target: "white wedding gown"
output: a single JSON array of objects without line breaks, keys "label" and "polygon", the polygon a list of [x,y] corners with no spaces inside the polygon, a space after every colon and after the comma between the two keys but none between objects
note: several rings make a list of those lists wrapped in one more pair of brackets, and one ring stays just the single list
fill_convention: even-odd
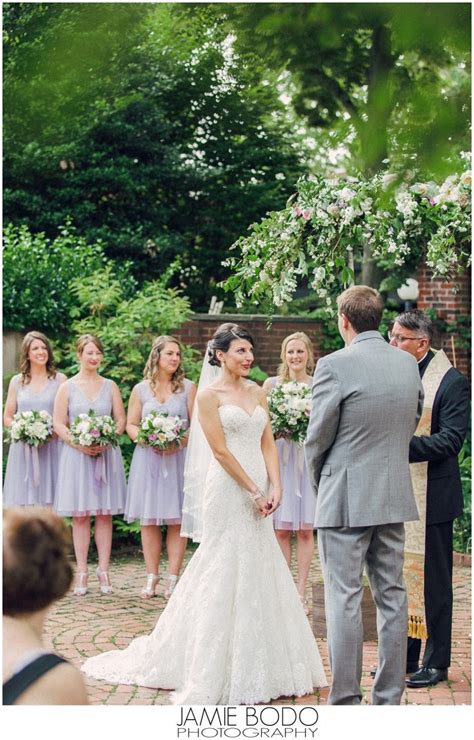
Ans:
[{"label": "white wedding gown", "polygon": [[[172,703],[185,705],[250,704],[262,703],[283,696],[301,696],[327,684],[319,652],[288,567],[275,536],[271,519],[259,516],[248,494],[213,459],[207,476],[202,541],[177,584],[167,606],[150,635],[137,638],[123,651],[114,650],[88,659],[81,669],[88,675],[111,682],[174,690],[171,699]],[[268,482],[261,446],[261,437],[268,419],[264,408],[258,405],[251,416],[239,406],[224,404],[219,410],[228,448],[259,487],[265,488]]]}]

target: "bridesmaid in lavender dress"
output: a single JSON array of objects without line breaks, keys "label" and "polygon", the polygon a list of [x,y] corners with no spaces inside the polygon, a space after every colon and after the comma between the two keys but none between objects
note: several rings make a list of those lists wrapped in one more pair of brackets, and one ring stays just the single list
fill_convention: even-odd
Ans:
[{"label": "bridesmaid in lavender dress", "polygon": [[[45,335],[33,330],[24,337],[20,354],[20,373],[12,378],[9,386],[4,415],[4,423],[7,428],[12,427],[14,413],[32,410],[46,411],[52,416],[55,397],[59,387],[67,378],[55,370],[53,355],[49,341]],[[16,506],[52,506],[58,471],[60,443],[55,434],[49,441],[34,450],[28,445],[20,441],[12,444],[9,451],[4,486],[4,503],[5,507]]]},{"label": "bridesmaid in lavender dress", "polygon": [[[99,375],[98,370],[103,359],[103,346],[99,339],[91,335],[83,335],[78,340],[76,346],[80,368],[79,373],[62,385],[57,395],[54,410],[54,428],[65,444],[61,453],[54,508],[62,516],[73,516],[73,540],[77,566],[75,595],[82,596],[87,593],[88,575],[87,562],[90,539],[90,516],[95,515],[94,531],[99,564],[96,570],[101,593],[106,594],[112,593],[108,572],[112,540],[112,515],[124,512],[126,481],[120,448],[85,447],[72,443],[69,426],[77,415],[93,410],[99,415],[110,415],[115,419],[118,435],[124,432],[126,420],[125,411],[118,387],[114,382]],[[98,454],[103,456],[99,468]]]},{"label": "bridesmaid in lavender dress", "polygon": [[[291,566],[291,540],[292,532],[296,532],[296,553],[298,568],[297,588],[306,613],[309,614],[309,609],[305,596],[306,585],[314,550],[314,538],[313,533],[316,499],[311,487],[304,458],[303,449],[288,439],[279,438],[277,444],[283,488],[284,493],[281,506],[273,516],[275,532],[280,546],[289,566]],[[288,382],[292,380],[311,386],[314,361],[310,338],[302,332],[297,332],[286,337],[283,341],[281,351],[281,364],[278,369],[278,375],[267,379],[263,387],[268,395],[276,384]]]},{"label": "bridesmaid in lavender dress", "polygon": [[[178,449],[174,444],[164,451],[137,444],[131,464],[126,501],[125,517],[128,522],[139,520],[141,525],[141,536],[147,575],[146,583],[141,592],[141,597],[146,599],[154,596],[157,585],[162,544],[161,525],[167,525],[166,545],[169,559],[169,568],[165,598],[170,597],[178,578],[188,540],[180,536],[180,530],[184,492],[184,461],[187,439],[183,439]],[[155,340],[144,371],[144,380],[133,388],[128,409],[127,432],[132,441],[136,443],[141,420],[153,410],[183,417],[189,425],[196,392],[194,384],[185,378],[181,363],[181,346],[178,340],[171,336],[160,336]]]}]

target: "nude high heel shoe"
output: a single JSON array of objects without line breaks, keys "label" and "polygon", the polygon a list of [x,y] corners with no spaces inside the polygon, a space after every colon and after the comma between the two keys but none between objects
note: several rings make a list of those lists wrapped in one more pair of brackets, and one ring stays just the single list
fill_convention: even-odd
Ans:
[{"label": "nude high heel shoe", "polygon": [[300,594],[299,596],[306,616],[309,616],[311,612],[307,599],[302,595]]},{"label": "nude high heel shoe", "polygon": [[96,573],[99,582],[100,590],[102,594],[107,595],[113,593],[113,589],[110,583],[109,575],[107,571],[103,571],[97,566]]},{"label": "nude high heel shoe", "polygon": [[88,580],[88,572],[86,571],[84,572],[77,572],[76,577],[76,585],[74,586],[73,593],[76,596],[83,596],[87,594],[88,590],[87,584]]},{"label": "nude high heel shoe", "polygon": [[148,599],[152,598],[156,596],[155,591],[158,583],[159,577],[157,574],[150,573],[152,574],[147,574],[147,578],[146,585],[141,589],[140,596],[144,599]]},{"label": "nude high heel shoe", "polygon": [[173,592],[176,585],[178,579],[178,575],[168,575],[168,584],[164,594],[165,598],[168,599],[170,598]]}]

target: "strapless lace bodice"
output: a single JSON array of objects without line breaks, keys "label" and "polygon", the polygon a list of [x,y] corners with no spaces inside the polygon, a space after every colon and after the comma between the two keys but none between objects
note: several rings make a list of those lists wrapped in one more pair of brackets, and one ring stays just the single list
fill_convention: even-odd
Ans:
[{"label": "strapless lace bodice", "polygon": [[235,404],[223,404],[218,408],[226,439],[228,444],[234,440],[243,441],[248,439],[250,443],[259,442],[268,420],[268,416],[264,408],[259,403],[254,409],[252,413],[248,413],[245,409]]},{"label": "strapless lace bodice", "polygon": [[[252,414],[248,414],[242,407],[232,404],[224,404],[219,407],[219,413],[228,449],[237,459],[252,479],[255,475],[259,479],[254,481],[262,488],[266,487],[267,477],[265,465],[261,449],[261,437],[268,421],[268,416],[262,405],[257,405]],[[220,467],[218,461],[212,460],[210,473],[216,466]]]}]

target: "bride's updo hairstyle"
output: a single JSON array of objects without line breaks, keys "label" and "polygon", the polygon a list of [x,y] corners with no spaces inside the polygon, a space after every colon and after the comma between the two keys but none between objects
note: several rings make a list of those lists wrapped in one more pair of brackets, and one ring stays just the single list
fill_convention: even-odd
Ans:
[{"label": "bride's updo hairstyle", "polygon": [[207,353],[208,361],[210,365],[220,367],[221,363],[216,354],[217,351],[227,352],[232,342],[237,339],[242,339],[248,341],[254,348],[254,341],[247,330],[234,323],[224,323],[218,327],[212,339],[209,343]]}]

